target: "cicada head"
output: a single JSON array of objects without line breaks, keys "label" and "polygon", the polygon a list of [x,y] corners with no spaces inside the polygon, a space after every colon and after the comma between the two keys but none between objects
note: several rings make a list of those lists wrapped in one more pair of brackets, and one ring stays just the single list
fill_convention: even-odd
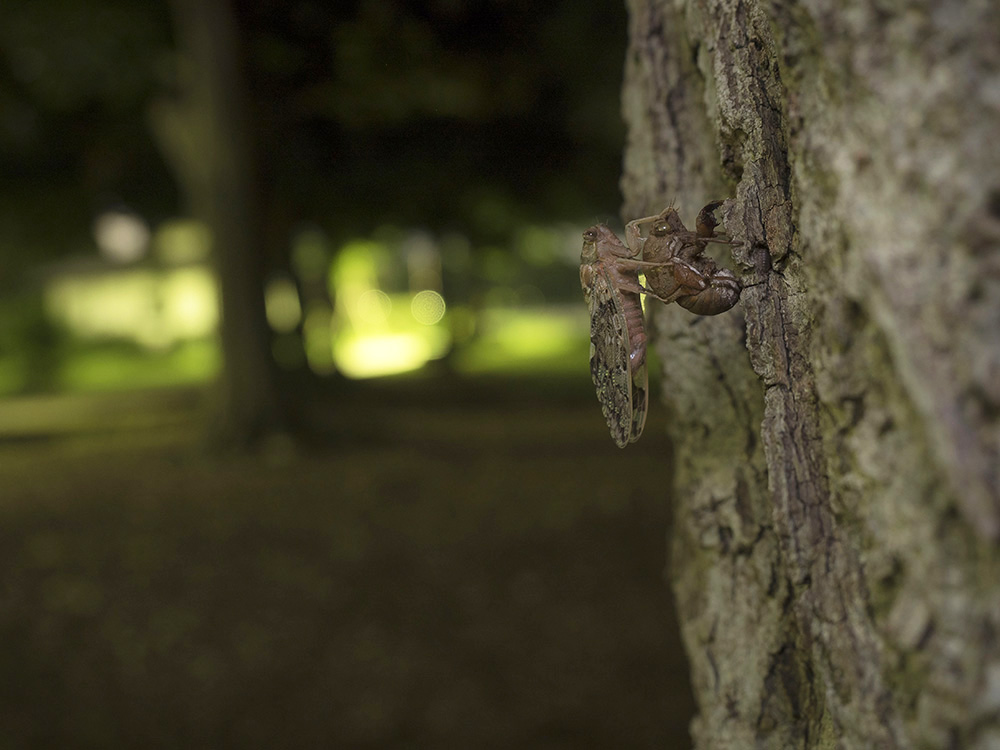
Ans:
[{"label": "cicada head", "polygon": [[581,254],[581,266],[590,265],[596,263],[598,259],[597,243],[600,238],[599,226],[595,225],[587,229],[583,234],[583,244]]}]

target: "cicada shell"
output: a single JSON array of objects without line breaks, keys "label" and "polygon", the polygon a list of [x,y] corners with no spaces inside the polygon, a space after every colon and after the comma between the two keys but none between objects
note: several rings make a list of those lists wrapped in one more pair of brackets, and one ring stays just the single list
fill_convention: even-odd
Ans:
[{"label": "cicada shell", "polygon": [[[742,289],[740,282],[730,270],[720,266],[711,258],[703,254],[707,242],[731,243],[728,238],[715,236],[717,222],[713,213],[723,202],[717,201],[706,205],[698,215],[696,232],[687,231],[674,207],[669,207],[656,216],[639,219],[629,223],[627,234],[630,244],[641,248],[643,260],[650,264],[646,274],[646,282],[650,293],[665,303],[674,302],[697,315],[715,315],[731,309],[739,299]],[[649,238],[640,239],[638,226],[650,223]]]},{"label": "cicada shell", "polygon": [[605,224],[590,227],[584,234],[580,273],[581,283],[590,312],[590,370],[602,410],[615,443],[622,448],[640,437],[645,423],[648,406],[648,385],[646,363],[646,340],[637,271],[638,264],[631,259],[628,249]]}]

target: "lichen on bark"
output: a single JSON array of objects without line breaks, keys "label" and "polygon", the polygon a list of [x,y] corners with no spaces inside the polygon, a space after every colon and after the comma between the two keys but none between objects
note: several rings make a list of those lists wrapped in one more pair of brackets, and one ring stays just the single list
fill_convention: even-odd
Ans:
[{"label": "lichen on bark", "polygon": [[676,455],[676,522],[670,568],[700,712],[692,727],[696,747],[987,748],[1000,739],[1000,321],[1000,152],[994,145],[1000,120],[1000,10],[994,4],[773,2],[629,0],[630,40],[622,99],[628,134],[623,180],[625,218],[651,214],[674,200],[687,220],[709,199],[733,196],[724,224],[741,242],[733,258],[750,283],[736,311],[714,319],[698,319],[677,308],[653,311]]}]

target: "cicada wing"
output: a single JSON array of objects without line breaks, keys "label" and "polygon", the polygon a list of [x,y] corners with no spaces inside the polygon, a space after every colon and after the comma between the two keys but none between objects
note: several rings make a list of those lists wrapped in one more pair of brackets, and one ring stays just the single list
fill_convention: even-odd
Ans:
[{"label": "cicada wing", "polygon": [[[603,269],[594,274],[590,297],[590,370],[599,401],[613,439],[619,447],[624,447],[641,433],[646,411],[646,388],[642,390],[641,406],[637,407],[634,401],[633,384],[638,372],[633,372],[626,319],[619,292]],[[640,368],[643,386],[646,378],[645,368],[643,363]],[[638,415],[639,423],[634,422]]]},{"label": "cicada wing", "polygon": [[631,370],[632,412],[632,422],[629,442],[636,442],[642,434],[648,410],[648,377],[646,361],[644,356],[643,361],[637,365],[633,365]]}]

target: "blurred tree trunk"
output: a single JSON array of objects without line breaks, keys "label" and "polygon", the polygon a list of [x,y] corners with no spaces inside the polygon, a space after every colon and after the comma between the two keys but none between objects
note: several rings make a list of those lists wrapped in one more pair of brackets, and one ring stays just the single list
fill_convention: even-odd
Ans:
[{"label": "blurred tree trunk", "polygon": [[246,446],[284,426],[264,301],[266,220],[262,211],[256,141],[241,63],[243,58],[236,22],[228,0],[170,0],[181,54],[180,99],[169,104],[161,103],[154,113],[154,126],[196,217],[204,221],[211,231],[213,255],[219,278],[221,295],[221,345],[224,358],[214,438],[222,444],[233,447]]},{"label": "blurred tree trunk", "polygon": [[671,573],[700,711],[692,727],[697,748],[1000,748],[1000,249],[1000,6],[992,2],[867,3],[630,0],[630,43],[622,103],[629,130],[623,181],[626,218],[650,214],[675,199],[688,223],[708,199],[735,196],[725,215],[727,229],[746,244],[734,250],[736,268],[762,283],[745,290],[737,310],[717,318],[697,318],[676,307],[655,309],[654,334],[662,363],[676,454],[676,520]]}]

